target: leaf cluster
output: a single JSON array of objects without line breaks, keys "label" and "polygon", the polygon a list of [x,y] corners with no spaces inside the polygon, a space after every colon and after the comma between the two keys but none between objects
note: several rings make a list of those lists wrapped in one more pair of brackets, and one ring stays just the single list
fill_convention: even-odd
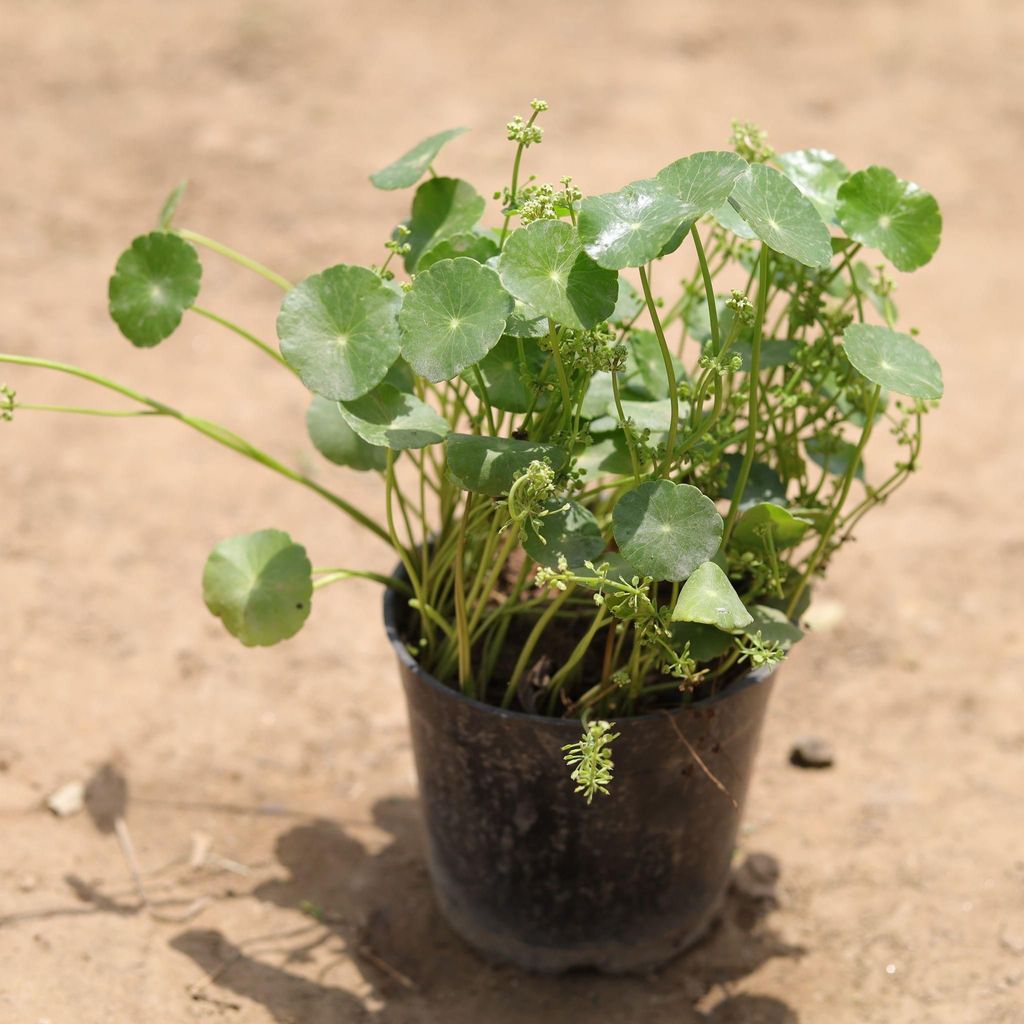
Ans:
[{"label": "leaf cluster", "polygon": [[[216,547],[203,574],[206,603],[243,644],[267,644],[286,639],[303,625],[314,589],[355,575],[379,579],[409,594],[406,640],[424,668],[477,699],[536,712],[603,720],[679,703],[719,688],[751,667],[771,667],[796,642],[813,585],[865,514],[882,503],[918,468],[923,417],[943,394],[940,366],[912,332],[899,331],[888,267],[911,272],[932,259],[942,224],[934,197],[882,167],[852,171],[820,148],[775,154],[756,125],[734,124],[734,150],[695,152],[611,193],[588,194],[565,175],[559,188],[520,180],[524,154],[542,142],[543,101],[533,101],[529,117],[510,120],[511,168],[492,205],[466,180],[437,174],[434,164],[464,129],[439,131],[370,177],[381,190],[413,189],[406,217],[381,243],[387,255],[379,267],[337,263],[294,283],[220,244],[174,224],[182,189],[165,204],[156,230],[135,239],[118,262],[109,289],[111,316],[132,345],[151,348],[172,334],[190,310],[215,321],[274,357],[311,393],[306,423],[311,443],[332,466],[380,475],[385,498],[380,516],[369,516],[332,488],[328,466],[314,479],[283,465],[225,429],[139,396],[139,400],[311,489],[392,546],[403,567],[397,579],[356,567],[313,569],[302,547],[274,529],[231,538]],[[202,276],[198,246],[228,257],[283,287],[276,347],[196,305]],[[887,428],[899,452],[890,468],[875,464],[868,443]],[[589,798],[605,784],[596,752],[583,784]],[[592,725],[586,735],[598,753],[607,737]],[[875,250],[886,263],[865,263],[864,250]],[[73,370],[132,398],[130,390]]]}]

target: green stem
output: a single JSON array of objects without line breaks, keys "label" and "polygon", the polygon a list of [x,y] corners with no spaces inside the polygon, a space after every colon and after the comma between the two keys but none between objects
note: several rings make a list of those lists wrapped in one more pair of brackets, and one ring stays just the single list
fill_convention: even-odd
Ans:
[{"label": "green stem", "polygon": [[520,680],[527,668],[529,661],[540,638],[547,626],[569,597],[574,589],[573,585],[568,585],[566,590],[562,591],[553,599],[535,624],[522,648],[510,678],[502,703],[503,709],[510,707],[517,691]]},{"label": "green stem", "polygon": [[283,358],[277,351],[255,336],[238,325],[200,306],[194,305],[190,309],[195,313],[206,318],[233,332],[256,347],[278,363],[293,373],[297,373]]},{"label": "green stem", "polygon": [[668,396],[670,400],[670,426],[666,442],[665,456],[661,469],[661,475],[668,477],[671,471],[678,426],[679,408],[677,383],[672,355],[668,346],[652,293],[646,268],[640,265],[639,272],[646,303],[651,316],[655,332],[662,354],[668,385]]},{"label": "green stem", "polygon": [[847,499],[864,451],[872,432],[876,410],[882,388],[876,384],[868,404],[865,415],[865,424],[858,444],[844,474],[842,484],[828,520],[821,534],[819,542],[811,556],[799,583],[793,592],[786,610],[787,617],[792,618],[805,589],[824,557],[831,539],[835,532],[840,514]]},{"label": "green stem", "polygon": [[767,245],[762,244],[758,264],[758,296],[752,340],[751,363],[748,377],[749,387],[748,422],[744,456],[735,486],[723,532],[722,547],[726,545],[739,512],[740,505],[754,459],[758,426],[759,397],[758,393],[762,336],[767,300],[769,251]]},{"label": "green stem", "polygon": [[293,287],[292,283],[272,270],[235,250],[225,245],[191,230],[180,228],[175,230],[179,236],[188,241],[207,248],[223,256],[256,273],[287,291]]},{"label": "green stem", "polygon": [[640,484],[640,476],[639,463],[635,448],[635,444],[631,429],[627,423],[621,400],[617,371],[611,370],[611,378],[614,403],[619,421],[622,425],[628,449],[633,475],[636,483]]},{"label": "green stem", "polygon": [[709,317],[713,350],[717,355],[720,350],[720,334],[716,300],[713,288],[713,283],[702,242],[695,221],[691,228],[691,234],[697,255],[704,286]]},{"label": "green stem", "polygon": [[109,379],[72,365],[39,358],[0,353],[0,362],[47,369],[84,379],[151,408],[157,414],[172,418],[222,445],[260,464],[318,494],[385,542],[391,542],[388,533],[367,515],[338,495],[324,488],[307,477],[292,470],[236,434],[213,422],[187,415],[172,407]]},{"label": "green stem", "polygon": [[359,578],[379,583],[388,588],[397,590],[411,597],[413,592],[409,584],[398,578],[370,571],[350,569],[313,569],[314,574],[318,578],[314,580],[313,588],[317,589],[341,581],[353,578]]}]

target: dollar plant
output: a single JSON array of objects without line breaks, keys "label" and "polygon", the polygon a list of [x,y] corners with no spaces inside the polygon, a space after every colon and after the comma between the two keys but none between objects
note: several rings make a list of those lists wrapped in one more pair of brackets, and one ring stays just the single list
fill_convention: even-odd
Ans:
[{"label": "dollar plant", "polygon": [[[939,366],[912,331],[898,331],[892,270],[914,271],[933,258],[942,222],[934,197],[882,166],[852,171],[820,148],[776,153],[757,125],[734,123],[731,150],[697,152],[608,194],[585,194],[586,174],[542,183],[525,174],[529,151],[542,143],[545,102],[507,123],[511,170],[506,183],[491,183],[492,206],[468,181],[443,173],[441,151],[465,129],[437,132],[370,178],[381,190],[415,189],[400,224],[382,238],[380,265],[335,264],[295,282],[177,221],[181,187],[163,204],[155,229],[136,238],[118,261],[109,285],[109,311],[124,337],[140,350],[164,343],[187,317],[210,321],[247,343],[311,393],[305,424],[312,444],[332,466],[309,476],[226,428],[85,369],[34,356],[3,353],[0,362],[70,374],[128,400],[128,409],[71,408],[23,402],[8,385],[0,390],[0,418],[34,410],[170,418],[318,495],[335,512],[392,546],[402,569],[394,576],[360,565],[313,568],[301,544],[274,528],[231,538],[216,546],[201,577],[206,604],[244,645],[269,645],[296,634],[326,586],[358,576],[393,587],[407,598],[406,642],[423,669],[478,701],[587,721],[574,772],[588,800],[606,786],[611,768],[606,720],[674,706],[714,692],[746,672],[773,667],[797,640],[813,587],[866,514],[889,499],[920,466],[923,421],[944,391]],[[283,292],[274,344],[200,299],[203,251],[238,264]],[[381,477],[383,506],[376,516],[349,500],[340,467]],[[870,442],[888,431],[897,456],[890,465]]]}]

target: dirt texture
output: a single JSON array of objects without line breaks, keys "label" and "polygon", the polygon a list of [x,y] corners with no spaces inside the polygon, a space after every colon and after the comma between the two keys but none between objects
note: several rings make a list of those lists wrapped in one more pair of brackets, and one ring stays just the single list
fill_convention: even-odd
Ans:
[{"label": "dirt texture", "polygon": [[[388,554],[311,495],[163,420],[121,422],[25,413],[0,428],[0,1021],[20,1024],[161,1021],[423,1024],[519,1024],[599,1018],[607,1024],[1020,1024],[1024,1019],[1024,696],[1018,586],[1024,574],[1019,235],[1024,134],[1024,8],[1013,0],[699,2],[419,3],[5,0],[0,25],[0,279],[5,303],[0,348],[85,363],[196,413],[222,419],[292,463],[307,465],[368,509],[380,506],[376,485],[315,462],[301,425],[307,396],[268,360],[193,316],[170,343],[136,354],[105,317],[106,276],[127,240],[149,227],[164,193],[183,176],[193,179],[182,222],[249,252],[294,279],[337,261],[374,261],[409,196],[374,192],[365,177],[428,132],[461,123],[476,129],[442,159],[485,191],[503,184],[511,154],[501,126],[536,94],[550,101],[546,142],[529,156],[542,181],[571,172],[589,192],[616,188],[694,150],[723,146],[734,115],[762,122],[778,147],[827,146],[856,168],[878,161],[935,191],[946,215],[943,245],[933,265],[904,280],[896,298],[946,368],[947,398],[929,424],[921,475],[864,525],[819,595],[815,629],[784,670],[771,709],[737,862],[748,856],[721,923],[696,951],[650,977],[540,979],[480,962],[439,920],[425,875],[404,709],[372,584],[352,583],[323,593],[301,637],[269,652],[242,650],[203,609],[197,580],[208,550],[220,537],[273,525],[306,543],[315,564],[389,568]],[[270,338],[279,295],[265,282],[208,256],[203,300]],[[84,385],[36,373],[4,373],[23,401],[98,401]],[[788,763],[792,742],[810,734],[833,744],[835,766],[812,772]],[[59,819],[42,805],[61,784],[95,778],[85,811]],[[116,840],[121,809],[145,875],[151,912],[139,903]]]}]

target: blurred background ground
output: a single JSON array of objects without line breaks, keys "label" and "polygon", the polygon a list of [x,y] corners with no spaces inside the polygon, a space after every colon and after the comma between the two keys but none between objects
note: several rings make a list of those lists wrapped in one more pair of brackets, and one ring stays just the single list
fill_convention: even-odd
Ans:
[{"label": "blurred background ground", "polygon": [[[373,261],[409,195],[374,193],[365,177],[425,134],[459,123],[476,129],[444,154],[441,165],[489,190],[503,184],[510,155],[501,126],[536,94],[550,101],[546,141],[529,159],[543,181],[571,172],[589,192],[615,188],[693,150],[723,146],[732,116],[760,121],[779,149],[826,146],[855,168],[879,161],[936,192],[945,214],[944,242],[934,264],[903,282],[897,300],[946,368],[947,398],[930,422],[921,475],[863,527],[821,594],[819,627],[787,666],[774,699],[741,844],[781,865],[777,910],[733,896],[723,923],[698,950],[649,979],[538,979],[481,964],[437,919],[420,862],[414,783],[398,683],[375,611],[379,594],[358,582],[323,594],[303,635],[271,652],[243,651],[202,609],[197,580],[209,546],[225,535],[275,525],[307,543],[315,563],[388,567],[387,554],[301,492],[164,422],[83,421],[25,414],[0,432],[0,1020],[15,1022],[231,1021],[533,1024],[599,1014],[604,1021],[686,1024],[1020,1024],[1024,1019],[1024,698],[1018,588],[1024,566],[1020,437],[1020,169],[1024,148],[1024,8],[1011,0],[748,2],[391,3],[5,0],[0,27],[0,231],[1,348],[84,363],[235,427],[289,460],[315,466],[301,426],[307,396],[260,356],[196,320],[155,352],[133,353],[105,318],[105,280],[123,244],[150,225],[163,194],[183,176],[193,179],[182,222],[248,251],[295,279],[335,261]],[[115,842],[83,814],[59,821],[40,806],[47,793],[111,760],[129,781],[128,822],[153,892],[173,914],[208,899],[186,924],[141,914]],[[271,286],[206,257],[205,303],[272,337],[277,298]],[[834,770],[803,773],[785,763],[790,741],[806,732],[828,736],[838,751]],[[81,386],[36,374],[4,374],[26,401],[93,400]],[[379,500],[372,482],[338,475],[334,482],[369,509]]]}]

